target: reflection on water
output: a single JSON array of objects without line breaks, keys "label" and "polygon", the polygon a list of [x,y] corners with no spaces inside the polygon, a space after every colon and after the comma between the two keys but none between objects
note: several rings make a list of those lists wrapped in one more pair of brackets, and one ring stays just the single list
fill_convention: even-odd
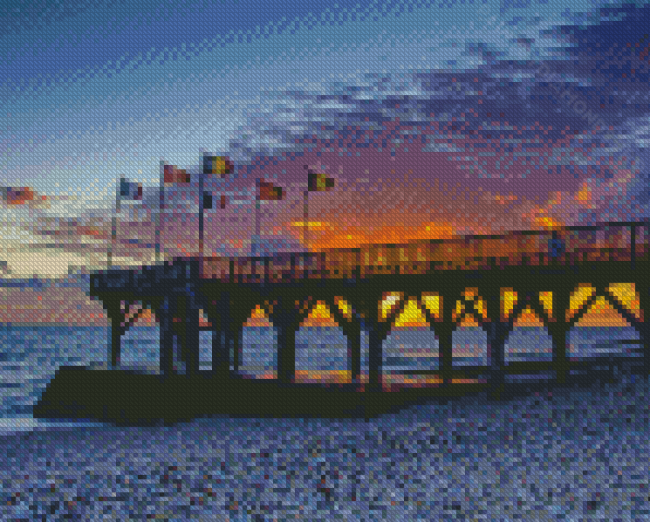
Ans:
[{"label": "reflection on water", "polygon": [[613,355],[632,357],[641,357],[643,353],[643,347],[639,333],[634,327],[595,327],[574,328],[569,333],[567,344],[567,357],[578,360],[583,358],[602,357]]},{"label": "reflection on water", "polygon": [[123,368],[148,370],[153,371],[159,371],[159,327],[136,327],[130,329],[123,335],[122,339],[120,363]]},{"label": "reflection on water", "polygon": [[340,328],[328,327],[301,327],[296,334],[296,380],[301,382],[336,381],[346,382],[350,379],[349,373],[350,369],[348,351],[347,339]]},{"label": "reflection on water", "polygon": [[34,404],[54,375],[57,368],[62,365],[89,365],[93,362],[107,361],[109,357],[110,330],[103,327],[48,327],[12,326],[0,327],[0,417],[19,416],[31,413]]},{"label": "reflection on water", "polygon": [[460,327],[452,333],[452,348],[453,366],[457,367],[468,366],[489,366],[488,353],[487,334],[483,328],[479,327]]},{"label": "reflection on water", "polygon": [[435,370],[439,368],[439,344],[433,331],[426,329],[404,329],[390,332],[383,344],[382,357],[382,369],[388,373],[400,373],[405,371],[426,370]]},{"label": "reflection on water", "polygon": [[547,362],[552,360],[553,354],[553,343],[546,327],[517,327],[509,334],[504,347],[504,363],[507,364],[513,362]]},{"label": "reflection on water", "polygon": [[[329,374],[336,375],[349,371],[349,361],[347,339],[340,328],[328,327],[301,327],[296,334],[296,373],[308,379]],[[382,367],[385,373],[398,373],[406,371],[433,371],[440,367],[439,343],[434,331],[419,329],[401,329],[390,332],[383,344]],[[614,355],[641,357],[643,352],[640,335],[633,326],[625,327],[574,327],[567,336],[567,356],[576,360]],[[277,375],[277,331],[270,327],[244,327],[239,373],[244,376],[254,378],[271,378]],[[507,337],[504,349],[504,363],[552,361],[553,356],[553,343],[546,327],[515,327]],[[123,367],[142,370],[159,371],[159,326],[131,328],[123,337],[121,363]],[[453,332],[453,366],[489,365],[487,334],[481,327],[461,327]],[[200,369],[209,370],[212,366],[212,332],[202,331],[200,335]],[[70,363],[81,363],[83,358],[79,349],[83,337],[79,333],[70,335],[70,344],[63,348],[62,356],[67,356]],[[362,375],[368,372],[368,337],[363,331],[362,340]],[[32,371],[37,360],[33,359],[30,363],[21,367],[21,371]],[[17,353],[3,356],[9,368],[11,359],[21,356]],[[25,340],[36,338],[32,335]]]},{"label": "reflection on water", "polygon": [[261,379],[277,377],[277,366],[278,362],[277,351],[275,347],[277,343],[277,334],[275,329],[271,327],[267,327],[251,328],[244,328],[242,356],[240,360],[239,373],[244,377]]},{"label": "reflection on water", "polygon": [[[160,371],[160,357],[159,353],[160,333],[160,326],[140,326],[129,329],[122,338],[120,366],[124,368],[146,372],[156,373]],[[201,370],[210,370],[212,366],[212,345],[213,333],[209,331],[201,331],[199,335],[199,362]],[[174,367],[182,371],[183,365],[179,351],[179,344],[174,336]]]}]

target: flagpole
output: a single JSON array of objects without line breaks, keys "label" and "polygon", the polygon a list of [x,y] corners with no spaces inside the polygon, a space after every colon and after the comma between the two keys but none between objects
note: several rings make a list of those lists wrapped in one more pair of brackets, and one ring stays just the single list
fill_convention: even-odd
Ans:
[{"label": "flagpole", "polygon": [[160,161],[160,166],[159,194],[159,208],[156,216],[155,231],[155,256],[156,264],[158,264],[160,260],[160,228],[161,214],[164,207],[164,161]]},{"label": "flagpole", "polygon": [[[260,207],[261,202],[258,194],[256,194],[255,207],[256,205],[255,212],[255,223],[253,240],[252,245],[252,257],[255,257],[257,253],[257,246],[256,242],[260,234],[260,219],[259,215]],[[260,190],[259,178],[257,182],[256,193]]]},{"label": "flagpole", "polygon": [[204,174],[200,172],[199,177],[199,211],[200,215],[199,228],[199,251],[200,263],[202,263],[203,255],[204,226],[204,196],[203,192],[204,186]]},{"label": "flagpole", "polygon": [[303,209],[304,213],[303,232],[303,242],[307,250],[309,253],[308,234],[309,229],[308,216],[308,209],[309,191],[309,187],[304,192],[304,202]]},{"label": "flagpole", "polygon": [[[120,192],[121,188],[119,184],[115,195],[115,211],[112,217],[111,236],[111,245],[109,249],[108,254],[107,265],[109,269],[113,266],[112,262],[113,254],[113,250],[115,246],[116,240],[117,230],[116,232],[117,224],[117,215],[120,211],[120,203],[121,199],[120,196]],[[121,178],[119,182],[121,185]]]}]

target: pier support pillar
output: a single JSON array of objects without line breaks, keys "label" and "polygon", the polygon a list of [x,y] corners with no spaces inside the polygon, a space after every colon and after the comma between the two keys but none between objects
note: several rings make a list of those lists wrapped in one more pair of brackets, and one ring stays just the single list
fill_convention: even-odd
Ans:
[{"label": "pier support pillar", "polygon": [[121,338],[124,332],[124,328],[120,325],[124,320],[124,315],[120,307],[120,301],[113,299],[105,301],[104,307],[111,322],[111,344],[109,357],[111,357],[109,361],[112,368],[118,368],[121,355]]},{"label": "pier support pillar", "polygon": [[160,322],[160,372],[164,375],[173,375],[173,355],[174,339],[173,316],[174,313],[173,298],[168,296],[163,299],[158,311],[156,311]]},{"label": "pier support pillar", "polygon": [[230,366],[228,337],[227,330],[229,322],[229,305],[228,294],[224,292],[218,296],[218,299],[208,305],[208,309],[210,310],[213,317],[214,337],[213,336],[212,363],[213,371],[219,380],[223,380],[229,377]]},{"label": "pier support pillar", "polygon": [[277,328],[278,358],[278,377],[280,381],[285,384],[289,384],[295,382],[295,338],[298,327],[296,322],[287,317],[278,317],[273,325]]},{"label": "pier support pillar", "polygon": [[119,366],[121,354],[121,344],[123,329],[120,324],[120,316],[112,317],[111,334],[111,367],[114,368],[120,367]]},{"label": "pier support pillar", "polygon": [[331,308],[331,312],[335,320],[341,329],[347,341],[348,355],[347,353],[348,369],[350,373],[350,383],[360,384],[361,362],[361,324],[358,318],[353,318],[351,311],[346,310],[346,314],[342,313],[336,306]]},{"label": "pier support pillar", "polygon": [[383,349],[383,343],[387,336],[390,329],[390,321],[388,324],[380,323],[377,321],[368,321],[368,326],[367,331],[369,342],[369,388],[372,392],[381,390],[383,384],[382,373]]},{"label": "pier support pillar", "polygon": [[241,323],[237,321],[232,321],[227,327],[226,343],[227,349],[227,358],[229,362],[229,370],[238,373],[242,360],[243,336],[243,322]]},{"label": "pier support pillar", "polygon": [[348,326],[345,331],[346,333],[348,344],[348,357],[350,361],[351,383],[360,384],[361,364],[361,329],[360,324],[356,323]]},{"label": "pier support pillar", "polygon": [[191,295],[185,298],[183,319],[185,323],[185,339],[182,341],[184,346],[184,358],[186,366],[186,374],[190,376],[198,374],[199,370],[199,356],[200,340],[199,317],[199,308],[196,297]]},{"label": "pier support pillar", "polygon": [[505,343],[509,330],[509,324],[497,320],[493,320],[488,329],[488,344],[490,367],[490,376],[489,378],[491,395],[493,399],[498,400],[503,398],[504,386],[504,355]]},{"label": "pier support pillar", "polygon": [[643,371],[645,375],[650,375],[650,287],[645,284],[638,284],[638,291],[640,298],[640,310],[642,320],[638,322],[640,336],[643,347],[643,359],[644,357]]},{"label": "pier support pillar", "polygon": [[488,343],[488,355],[490,367],[490,376],[489,377],[491,398],[498,400],[503,398],[504,384],[504,373],[503,375],[505,342],[509,331],[509,322],[502,322],[501,311],[501,287],[497,287],[486,293],[485,297],[488,313],[491,318],[491,322],[487,325]]},{"label": "pier support pillar", "polygon": [[452,383],[453,367],[453,332],[456,327],[455,323],[451,320],[451,307],[447,306],[448,312],[444,307],[442,312],[445,319],[435,325],[435,330],[439,345],[440,361],[440,375],[444,386],[448,386]]},{"label": "pier support pillar", "polygon": [[566,351],[567,335],[573,322],[566,320],[566,315],[570,305],[570,297],[577,285],[572,285],[561,288],[555,288],[553,292],[553,322],[549,324],[549,332],[552,337],[554,346],[553,355],[553,363],[556,379],[559,384],[566,384],[569,373],[569,362]]},{"label": "pier support pillar", "polygon": [[237,373],[241,364],[242,351],[243,345],[243,327],[250,315],[253,305],[245,299],[241,297],[239,298],[231,294],[227,296],[228,302],[227,306],[223,315],[223,327],[225,331],[225,345],[222,352],[228,365],[228,370]]}]

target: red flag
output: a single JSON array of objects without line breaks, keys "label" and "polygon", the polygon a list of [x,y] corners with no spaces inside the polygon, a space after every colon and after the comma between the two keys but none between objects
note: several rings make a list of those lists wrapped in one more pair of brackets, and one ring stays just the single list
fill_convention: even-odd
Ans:
[{"label": "red flag", "polygon": [[185,184],[190,183],[190,174],[184,169],[179,169],[173,165],[164,165],[164,184]]},{"label": "red flag", "polygon": [[258,199],[260,201],[266,201],[281,200],[283,196],[283,192],[282,188],[274,185],[270,182],[267,182],[262,180],[258,180],[258,186],[259,190]]},{"label": "red flag", "polygon": [[28,187],[6,187],[6,194],[5,198],[7,204],[12,205],[21,205],[34,200],[35,195],[33,190]]}]

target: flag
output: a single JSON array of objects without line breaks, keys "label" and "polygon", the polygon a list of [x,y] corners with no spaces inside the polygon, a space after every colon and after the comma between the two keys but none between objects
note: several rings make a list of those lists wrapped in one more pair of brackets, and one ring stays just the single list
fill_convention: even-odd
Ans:
[{"label": "flag", "polygon": [[50,207],[50,198],[39,194],[36,191],[29,187],[8,187],[0,187],[0,199],[7,205],[11,206],[22,205],[26,205],[31,209],[41,209]]},{"label": "flag", "polygon": [[224,156],[215,156],[203,155],[203,174],[214,174],[223,176],[232,173],[234,169],[234,165],[228,157]]},{"label": "flag", "polygon": [[120,181],[120,189],[119,198],[122,200],[126,200],[141,201],[143,193],[142,183],[130,182],[123,177]]},{"label": "flag", "polygon": [[21,205],[34,200],[35,196],[34,192],[31,188],[27,187],[3,187],[3,196],[5,200],[8,205]]},{"label": "flag", "polygon": [[309,172],[308,185],[308,191],[328,191],[329,189],[334,187],[334,178],[329,177],[323,173],[317,173]]},{"label": "flag", "polygon": [[190,174],[184,169],[179,169],[173,165],[164,165],[164,184],[185,184],[190,183]]},{"label": "flag", "polygon": [[261,180],[258,180],[258,186],[259,190],[258,199],[260,201],[266,201],[281,200],[283,195],[282,188],[274,185],[272,183]]}]

